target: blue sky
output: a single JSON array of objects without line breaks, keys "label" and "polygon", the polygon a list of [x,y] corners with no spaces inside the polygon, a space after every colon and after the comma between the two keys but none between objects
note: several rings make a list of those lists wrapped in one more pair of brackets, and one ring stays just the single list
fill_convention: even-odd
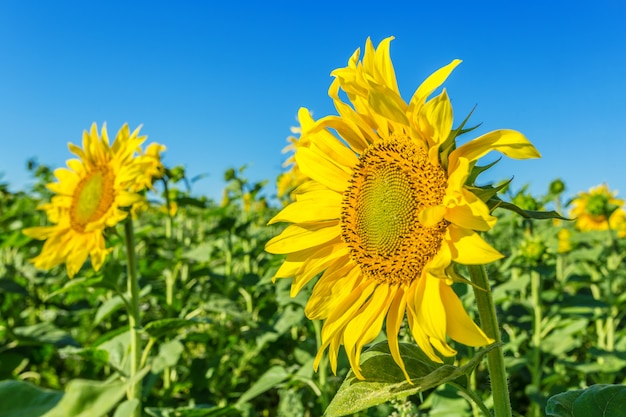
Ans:
[{"label": "blue sky", "polygon": [[142,134],[167,146],[166,165],[185,165],[190,176],[209,174],[194,186],[194,192],[219,198],[224,170],[246,164],[250,180],[274,179],[281,170],[282,150],[301,106],[309,108],[316,118],[335,112],[327,93],[331,70],[345,65],[352,52],[370,37],[376,43],[388,36],[396,36],[390,47],[400,88],[407,101],[425,76],[456,58],[464,60],[445,84],[459,122],[476,105],[472,121],[481,124],[478,134],[503,127],[522,131],[542,153],[543,159],[531,161],[502,161],[483,179],[495,181],[514,176],[514,188],[530,183],[532,192],[541,194],[555,177],[565,180],[570,194],[604,182],[626,197],[625,163],[626,141],[626,4],[622,1],[399,2],[382,7],[369,2],[260,2],[66,1],[62,2],[5,0],[0,5],[0,171],[13,190],[26,188],[31,181],[25,163],[31,156],[52,167],[63,166],[70,156],[66,142],[80,143],[83,130],[106,121],[111,134],[127,121],[131,128],[143,123]]}]

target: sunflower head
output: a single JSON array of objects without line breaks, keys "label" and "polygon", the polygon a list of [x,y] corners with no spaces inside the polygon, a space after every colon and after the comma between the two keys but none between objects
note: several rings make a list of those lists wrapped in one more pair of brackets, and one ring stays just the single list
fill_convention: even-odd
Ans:
[{"label": "sunflower head", "polygon": [[289,222],[283,232],[266,243],[266,251],[287,256],[274,278],[292,278],[292,296],[320,274],[305,309],[308,318],[323,320],[322,343],[315,362],[316,369],[324,352],[329,349],[332,369],[336,371],[338,350],[343,344],[356,377],[362,378],[359,364],[362,347],[376,338],[385,324],[391,354],[409,380],[399,349],[398,333],[405,318],[412,336],[423,351],[434,361],[441,362],[440,355],[449,356],[456,353],[447,338],[472,346],[484,346],[492,341],[470,318],[450,284],[459,278],[455,271],[455,264],[484,264],[502,257],[476,233],[491,229],[496,221],[486,203],[491,191],[477,193],[472,185],[476,160],[492,150],[520,159],[539,157],[538,152],[522,134],[512,130],[493,131],[459,146],[456,141],[463,128],[453,128],[452,106],[445,90],[431,97],[460,62],[456,60],[436,71],[421,84],[408,102],[401,97],[389,53],[390,38],[386,38],[376,49],[368,38],[362,60],[360,49],[353,54],[346,67],[335,70],[329,92],[338,114],[314,120],[307,109],[299,110],[300,136],[293,144],[295,165],[307,179],[294,192],[294,200],[269,222]]},{"label": "sunflower head", "polygon": [[141,200],[141,196],[133,191],[139,191],[137,183],[150,163],[137,157],[141,150],[141,145],[145,140],[146,136],[139,136],[139,127],[132,134],[126,123],[118,132],[112,145],[110,143],[105,124],[99,134],[95,122],[89,131],[84,131],[82,147],[70,143],[68,149],[78,157],[67,161],[67,168],[58,168],[54,173],[57,181],[46,185],[55,194],[49,203],[42,205],[40,209],[45,210],[51,226],[27,228],[23,231],[28,236],[46,241],[40,254],[32,260],[38,268],[49,269],[62,263],[66,264],[68,275],[73,278],[89,256],[95,271],[100,268],[107,254],[111,249],[106,248],[103,235],[105,228],[114,226],[127,217],[129,207]]},{"label": "sunflower head", "polygon": [[616,192],[612,192],[605,183],[592,188],[587,192],[580,192],[576,198],[572,200],[571,216],[576,218],[576,227],[581,231],[604,230],[615,230],[622,229],[622,225],[624,217],[624,200],[616,198]]}]

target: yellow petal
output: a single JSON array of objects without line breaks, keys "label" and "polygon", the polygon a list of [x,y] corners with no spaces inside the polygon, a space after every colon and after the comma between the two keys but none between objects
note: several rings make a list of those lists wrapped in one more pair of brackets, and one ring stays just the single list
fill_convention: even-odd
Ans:
[{"label": "yellow petal", "polygon": [[449,245],[452,255],[452,260],[458,263],[468,265],[486,264],[502,258],[503,256],[486,242],[475,232],[471,230],[461,228],[451,224],[447,229],[447,235],[446,239]]},{"label": "yellow petal", "polygon": [[493,343],[493,339],[489,338],[485,334],[473,321],[468,315],[458,297],[454,292],[452,288],[446,285],[442,287],[441,294],[447,317],[447,332],[450,337],[456,341],[466,345],[475,347],[482,346]]},{"label": "yellow petal", "polygon": [[445,212],[445,219],[463,228],[481,231],[491,230],[497,221],[496,217],[490,215],[488,206],[471,192],[463,188],[460,194],[464,197],[456,204],[448,206]]},{"label": "yellow petal", "polygon": [[351,320],[347,324],[344,331],[343,341],[350,364],[357,378],[364,379],[360,371],[360,357],[363,346],[376,338],[382,330],[382,323],[394,295],[396,287],[391,287],[387,285],[379,285],[374,291],[371,297],[363,306],[357,315]]},{"label": "yellow petal", "polygon": [[517,131],[504,129],[491,132],[481,136],[461,146],[452,152],[449,158],[450,166],[454,166],[458,158],[463,157],[467,158],[470,162],[475,161],[489,152],[495,150],[500,152],[509,157],[516,159],[521,159],[538,158],[541,156],[534,146],[528,140],[524,135]]},{"label": "yellow petal", "polygon": [[400,353],[398,339],[398,334],[404,318],[406,306],[406,302],[404,290],[400,287],[393,298],[387,314],[386,323],[386,330],[390,352],[394,360],[401,369],[407,381],[411,382],[411,381]]},{"label": "yellow petal", "polygon": [[421,278],[416,290],[416,294],[415,298],[417,318],[425,332],[428,336],[436,338],[440,340],[445,340],[446,320],[445,311],[441,299],[439,288],[441,281],[440,279],[431,277],[427,275]]},{"label": "yellow petal", "polygon": [[298,148],[295,157],[298,166],[303,174],[316,181],[335,191],[342,192],[348,188],[350,176],[346,171],[340,168],[320,153],[308,148]]},{"label": "yellow petal", "polygon": [[421,107],[426,100],[448,77],[454,69],[457,66],[463,61],[456,59],[449,64],[436,71],[427,78],[418,88],[411,99],[410,108],[416,111]]},{"label": "yellow petal", "polygon": [[268,252],[276,254],[285,254],[315,247],[328,242],[340,236],[341,230],[337,222],[326,222],[329,224],[318,224],[320,223],[301,225],[290,225],[284,231],[267,242],[265,249]]},{"label": "yellow petal", "polygon": [[419,214],[418,219],[421,224],[425,227],[433,227],[443,219],[446,212],[445,208],[441,205],[437,205],[423,209]]},{"label": "yellow petal", "polygon": [[432,128],[432,132],[426,137],[431,140],[431,146],[437,146],[443,143],[448,137],[452,128],[453,122],[453,115],[451,103],[445,89],[444,88],[441,94],[425,103],[422,111]]},{"label": "yellow petal", "polygon": [[[309,199],[302,201],[297,201],[292,203],[287,206],[267,223],[272,224],[278,222],[305,223],[310,222],[316,222],[328,220],[339,220],[341,213],[341,208],[342,196],[336,193],[326,193],[327,199]],[[331,197],[334,201],[330,201]]]},{"label": "yellow petal", "polygon": [[409,121],[406,115],[407,105],[401,97],[390,89],[380,85],[373,85],[368,98],[368,104],[374,111],[388,119],[406,126],[408,126]]}]

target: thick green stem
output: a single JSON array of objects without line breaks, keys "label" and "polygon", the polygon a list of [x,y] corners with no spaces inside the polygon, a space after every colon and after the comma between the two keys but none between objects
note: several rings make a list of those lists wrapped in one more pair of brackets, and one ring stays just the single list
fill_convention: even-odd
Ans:
[{"label": "thick green stem", "polygon": [[[130,337],[130,379],[134,378],[138,373],[141,362],[142,351],[140,330],[141,328],[141,321],[139,303],[139,288],[136,264],[134,233],[131,216],[129,216],[125,222],[125,229],[127,261],[128,289],[130,302],[129,303],[130,308],[128,312]],[[139,405],[134,409],[133,417],[141,417],[142,411],[142,381],[138,380],[133,383],[127,394],[129,400],[136,399]]]},{"label": "thick green stem", "polygon": [[[470,265],[468,268],[472,282],[476,285],[474,292],[477,304],[481,326],[487,336],[493,339],[496,343],[500,344],[501,340],[499,327],[489,282],[484,266],[480,265]],[[490,377],[494,404],[495,414],[496,417],[511,417],[512,413],[507,382],[507,378],[502,347],[498,346],[487,354],[488,369]]]}]

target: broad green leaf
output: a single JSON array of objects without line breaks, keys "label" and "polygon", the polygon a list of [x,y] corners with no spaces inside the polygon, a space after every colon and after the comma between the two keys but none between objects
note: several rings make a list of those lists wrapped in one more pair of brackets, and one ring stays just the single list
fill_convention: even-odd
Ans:
[{"label": "broad green leaf", "polygon": [[245,392],[241,396],[237,402],[236,405],[242,404],[275,387],[284,381],[289,377],[289,373],[282,366],[274,366],[267,371]]},{"label": "broad green leaf", "polygon": [[0,397],[1,401],[0,410],[0,417],[40,417],[56,406],[63,396],[62,392],[40,388],[28,382],[17,380],[0,381]]},{"label": "broad green leaf", "polygon": [[594,385],[586,389],[569,391],[555,395],[548,399],[546,410],[547,417],[572,417],[595,416],[616,417],[625,415],[626,393],[626,386],[620,385],[601,384]]},{"label": "broad green leaf", "polygon": [[40,344],[49,343],[58,346],[79,346],[78,342],[74,339],[66,332],[56,327],[51,322],[43,322],[34,325],[14,328],[13,331],[19,341],[23,342]]},{"label": "broad green leaf", "polygon": [[117,407],[113,417],[132,417],[133,413],[139,404],[139,402],[136,398],[131,400],[127,400],[123,402]]},{"label": "broad green leaf", "polygon": [[184,347],[180,341],[175,339],[164,343],[160,345],[158,355],[154,359],[152,367],[152,372],[157,374],[163,371],[167,367],[172,367],[176,365],[181,355],[184,350]]},{"label": "broad green leaf", "polygon": [[326,416],[331,417],[345,416],[389,401],[394,399],[406,397],[457,379],[470,373],[478,364],[487,353],[499,345],[493,344],[479,351],[468,363],[461,367],[445,364],[433,363],[416,345],[400,343],[400,350],[412,383],[406,381],[402,372],[389,353],[387,342],[385,341],[373,346],[362,354],[361,371],[366,380],[358,380],[351,370],[326,410]]},{"label": "broad green leaf", "polygon": [[115,295],[104,302],[98,309],[95,316],[94,321],[94,325],[98,325],[101,321],[105,319],[119,309],[124,306],[124,301],[121,296]]},{"label": "broad green leaf", "polygon": [[77,379],[70,381],[63,396],[56,406],[42,417],[100,417],[105,415],[115,407],[126,394],[126,389],[134,382],[143,378],[149,369],[146,368],[137,374],[134,378],[124,381],[105,382]]},{"label": "broad green leaf", "polygon": [[8,278],[0,278],[0,293],[14,293],[23,295],[27,295],[29,294],[26,288],[12,280]]}]

